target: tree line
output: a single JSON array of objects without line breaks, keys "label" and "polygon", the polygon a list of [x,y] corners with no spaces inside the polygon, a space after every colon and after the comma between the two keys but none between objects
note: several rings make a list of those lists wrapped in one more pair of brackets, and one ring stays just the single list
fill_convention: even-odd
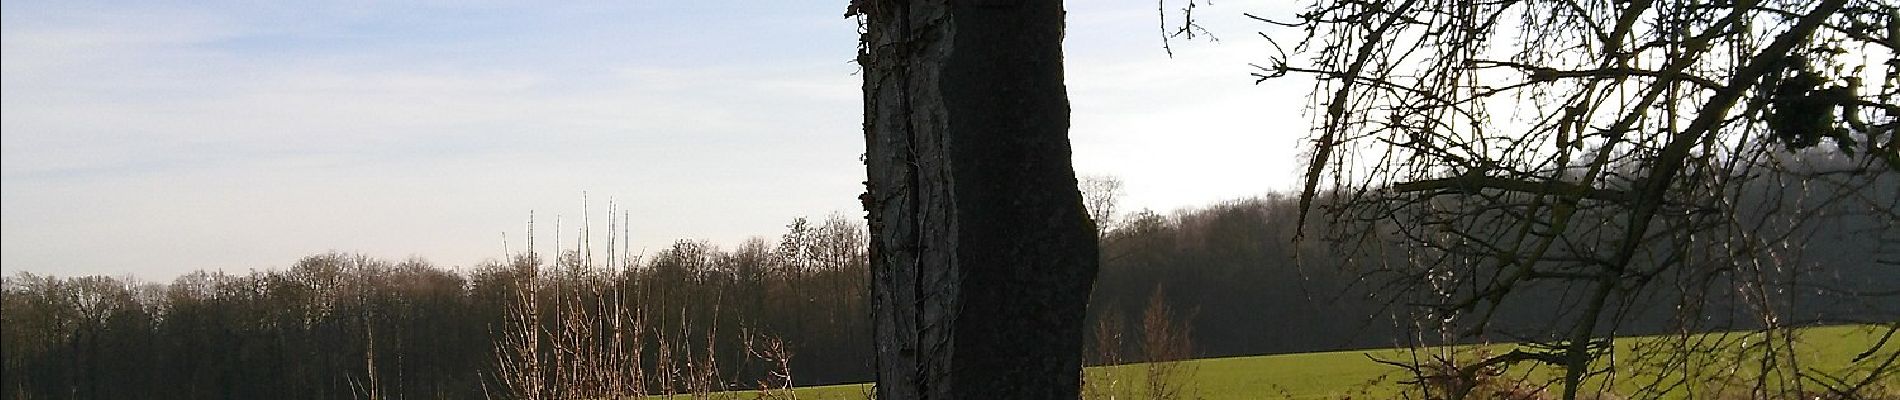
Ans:
[{"label": "tree line", "polygon": [[[559,257],[525,254],[464,269],[443,268],[418,258],[395,262],[339,252],[309,256],[284,269],[244,273],[194,272],[164,284],[101,276],[57,277],[19,273],[5,278],[0,327],[6,398],[579,398],[620,392],[671,393],[868,381],[873,375],[865,231],[856,219],[835,215],[820,221],[796,218],[774,242],[758,237],[729,248],[684,240],[658,252],[599,265],[581,249],[564,250]],[[1088,314],[1090,364],[1414,345],[1426,307],[1409,302],[1404,280],[1350,267],[1333,245],[1320,241],[1295,241],[1298,199],[1272,194],[1164,214],[1143,210],[1115,218],[1097,214],[1103,259]],[[1880,246],[1879,238],[1852,235],[1868,222],[1848,219],[1808,233],[1822,239],[1806,267],[1822,272],[1802,284],[1839,290],[1811,291],[1779,316],[1812,323],[1892,321],[1899,311],[1863,293],[1900,282],[1895,269],[1867,263],[1865,248]],[[1666,333],[1685,326],[1703,330],[1752,328],[1749,304],[1711,295],[1696,306],[1709,320],[1688,325],[1668,313],[1628,318],[1621,333]],[[1537,340],[1566,293],[1529,290],[1524,307],[1501,310],[1492,317],[1496,340]],[[1153,320],[1156,305],[1166,305],[1165,324]],[[1171,338],[1156,344],[1157,325]],[[1847,286],[1823,286],[1828,275]],[[1691,292],[1655,293],[1664,298]]]},{"label": "tree line", "polygon": [[[647,387],[682,389],[688,371],[715,364],[717,377],[763,376],[766,369],[797,370],[796,383],[862,380],[871,351],[865,317],[864,232],[855,222],[836,216],[823,221],[795,219],[776,244],[757,237],[727,250],[699,241],[682,241],[650,255],[618,261],[614,266],[590,265],[584,251],[565,250],[559,257],[520,254],[507,263],[492,261],[466,269],[440,267],[420,258],[394,262],[335,252],[305,257],[286,269],[244,273],[194,272],[164,284],[101,276],[67,278],[20,273],[5,278],[0,326],[6,398],[456,398],[507,397],[516,391],[508,365],[539,364],[533,379],[546,389],[564,383],[577,351],[605,347],[613,340],[645,351],[636,362],[652,373]],[[788,343],[785,360],[769,360],[747,353],[746,341]],[[595,322],[638,324],[642,335],[580,335],[586,331],[626,333],[636,329],[586,326]],[[510,349],[510,338],[535,336],[535,350]],[[625,320],[604,320],[596,310],[620,311]],[[753,383],[722,380],[706,386],[747,387]],[[536,315],[534,326],[510,325],[527,315]],[[774,368],[771,361],[789,361],[789,368]],[[552,398],[561,393],[546,391],[536,398]]]}]

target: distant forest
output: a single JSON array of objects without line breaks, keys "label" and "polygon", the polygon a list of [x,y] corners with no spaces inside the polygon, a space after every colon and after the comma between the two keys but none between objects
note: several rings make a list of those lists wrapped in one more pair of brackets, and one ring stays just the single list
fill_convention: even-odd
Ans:
[{"label": "distant forest", "polygon": [[[528,256],[452,270],[418,259],[396,262],[340,253],[309,256],[284,269],[239,274],[196,272],[163,284],[104,277],[52,277],[21,273],[4,278],[3,329],[5,398],[507,398],[527,387],[552,387],[628,370],[640,381],[624,383],[648,392],[858,382],[872,379],[865,233],[859,219],[836,215],[821,221],[796,218],[774,242],[759,237],[727,248],[690,240],[639,258],[604,262],[572,249],[556,257]],[[1153,331],[1153,305],[1166,304],[1165,317],[1195,358],[1416,345],[1411,303],[1374,272],[1361,272],[1321,240],[1294,241],[1297,200],[1275,194],[1167,214],[1144,211],[1103,222],[1101,270],[1088,316],[1096,348],[1087,350],[1091,363],[1139,362],[1147,353],[1140,335]],[[1865,232],[1882,230],[1844,213],[1821,219],[1804,239],[1808,257],[1793,264],[1814,270],[1811,294],[1794,297],[1780,316],[1806,324],[1900,321],[1900,305],[1867,300],[1866,290],[1893,290],[1900,271],[1872,260],[1895,245]],[[1717,294],[1688,316],[1670,309],[1622,318],[1622,334],[1637,334],[1686,329],[1745,329],[1759,325],[1746,303]],[[1519,301],[1532,306],[1497,311],[1491,323],[1518,336],[1478,338],[1495,341],[1538,340],[1550,313],[1563,311],[1566,292],[1525,293],[1548,301]],[[1689,293],[1667,289],[1651,295],[1665,297]]]}]

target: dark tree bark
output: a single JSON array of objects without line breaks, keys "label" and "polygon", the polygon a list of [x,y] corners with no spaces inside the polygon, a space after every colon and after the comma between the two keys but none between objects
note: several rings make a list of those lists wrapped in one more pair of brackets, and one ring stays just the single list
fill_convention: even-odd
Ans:
[{"label": "dark tree bark", "polygon": [[1064,12],[1059,1],[869,1],[854,2],[852,12],[865,19],[859,62],[864,69],[867,192],[863,199],[869,215],[879,399],[1011,398],[1072,400],[1078,396],[1083,313],[1098,263],[1095,235],[1078,194],[1068,139],[1069,110],[1063,78],[1061,45]]}]

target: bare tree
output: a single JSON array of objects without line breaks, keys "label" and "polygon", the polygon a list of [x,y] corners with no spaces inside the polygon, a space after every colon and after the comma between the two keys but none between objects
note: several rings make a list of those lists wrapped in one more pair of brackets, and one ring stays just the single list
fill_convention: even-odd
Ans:
[{"label": "bare tree", "polygon": [[[1753,0],[1714,2],[1678,0],[1352,1],[1319,0],[1289,22],[1255,18],[1302,32],[1302,39],[1259,71],[1262,80],[1290,75],[1314,77],[1314,133],[1301,210],[1322,209],[1331,221],[1326,237],[1405,291],[1392,301],[1419,306],[1421,327],[1441,336],[1418,338],[1421,344],[1488,337],[1490,316],[1529,297],[1562,305],[1545,330],[1521,335],[1546,341],[1547,349],[1496,355],[1476,365],[1543,364],[1561,369],[1563,398],[1575,399],[1587,378],[1599,375],[1606,386],[1618,376],[1615,369],[1595,364],[1621,323],[1654,310],[1678,310],[1680,335],[1713,328],[1702,313],[1714,302],[1728,301],[1752,311],[1751,325],[1783,344],[1793,299],[1812,275],[1798,261],[1805,228],[1822,209],[1854,211],[1876,221],[1874,236],[1893,237],[1896,227],[1894,171],[1900,167],[1895,49],[1900,47],[1900,13],[1891,2],[1872,0]],[[1776,397],[1857,386],[1814,383],[1783,345],[1750,357],[1778,360],[1785,373],[1762,373]],[[1660,396],[1672,383],[1656,382],[1644,395]],[[1877,379],[1890,371],[1876,369],[1849,381]],[[1805,188],[1789,199],[1782,187]]]},{"label": "bare tree", "polygon": [[1119,211],[1118,207],[1123,193],[1123,183],[1119,178],[1109,175],[1093,175],[1081,177],[1079,189],[1089,216],[1097,228],[1098,236],[1105,237],[1118,225],[1116,219]]},{"label": "bare tree", "polygon": [[1060,1],[894,1],[855,0],[847,14],[863,18],[859,60],[863,70],[868,181],[864,201],[869,220],[873,307],[879,398],[892,400],[969,398],[1074,399],[1078,396],[1084,311],[1098,263],[1096,237],[1079,195],[1070,155],[1068,105],[1062,64],[1063,10]]}]

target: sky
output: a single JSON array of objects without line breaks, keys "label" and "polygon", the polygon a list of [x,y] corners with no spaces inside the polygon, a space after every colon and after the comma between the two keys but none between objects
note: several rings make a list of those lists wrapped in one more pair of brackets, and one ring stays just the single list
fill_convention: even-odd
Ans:
[{"label": "sky", "polygon": [[[522,250],[528,214],[535,213],[537,242],[548,252],[557,216],[570,249],[582,215],[591,217],[596,242],[604,240],[609,199],[631,219],[632,248],[650,253],[683,238],[730,245],[751,236],[776,237],[794,217],[857,216],[864,172],[855,21],[842,17],[844,1],[711,1],[511,2],[507,1],[323,2],[8,0],[0,9],[0,270],[66,276],[103,274],[161,281],[195,270],[245,271],[285,268],[303,256],[335,251],[395,260],[420,257],[442,266],[469,266]],[[1075,165],[1079,175],[1111,175],[1125,182],[1122,209],[1168,211],[1294,188],[1309,82],[1282,80],[1255,85],[1250,63],[1265,63],[1271,50],[1256,32],[1271,29],[1240,14],[1285,15],[1285,7],[1265,0],[1201,6],[1195,14],[1219,40],[1173,41],[1173,58],[1163,51],[1155,2],[1070,1],[1065,47]]]}]

